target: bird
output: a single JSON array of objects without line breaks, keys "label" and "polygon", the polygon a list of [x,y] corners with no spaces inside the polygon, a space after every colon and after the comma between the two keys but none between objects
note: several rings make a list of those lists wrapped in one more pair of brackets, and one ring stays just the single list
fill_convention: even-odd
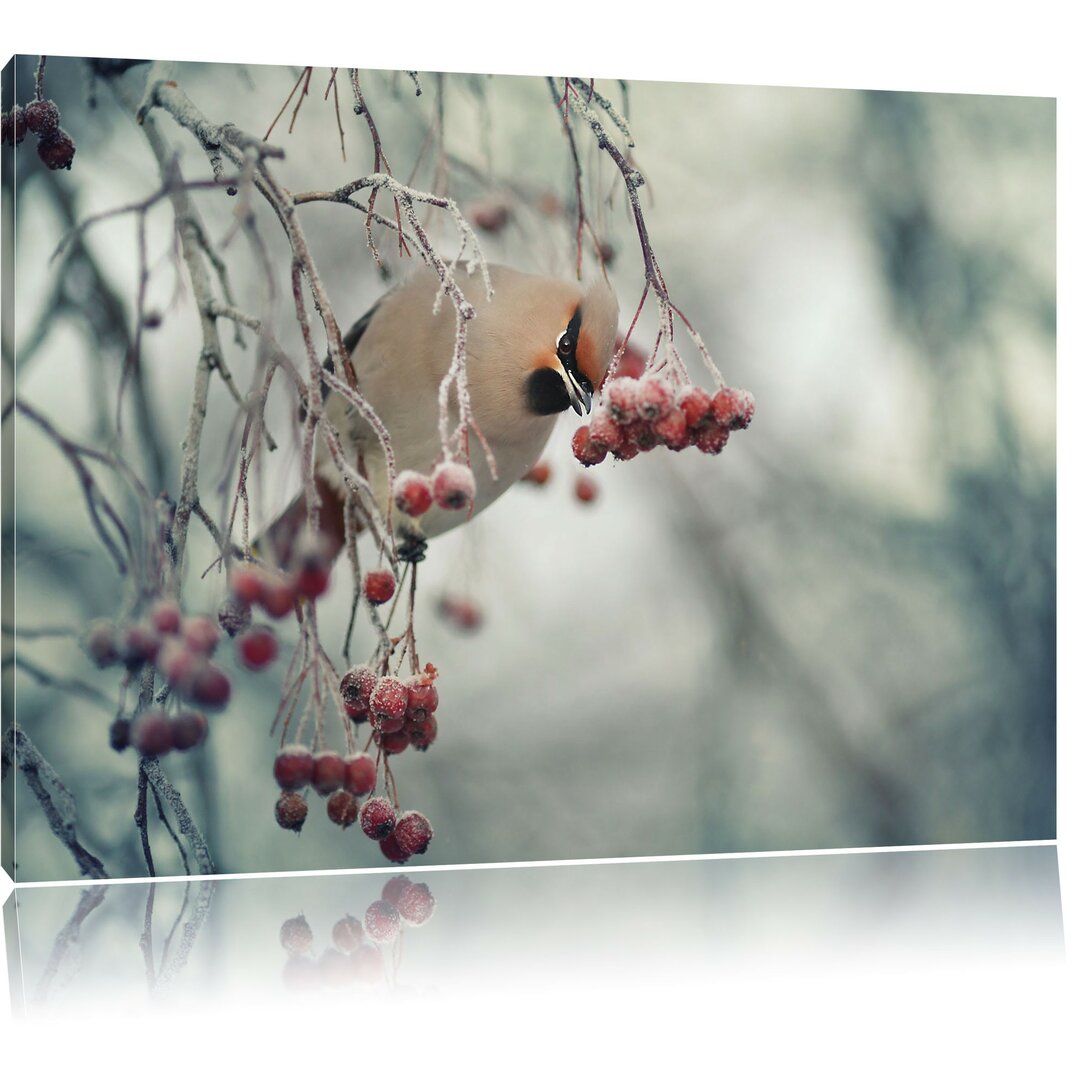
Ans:
[{"label": "bird", "polygon": [[[493,264],[488,267],[493,292],[489,301],[482,274],[456,275],[461,290],[476,314],[467,324],[466,367],[472,420],[489,445],[498,473],[493,477],[483,454],[470,438],[476,495],[468,513],[434,505],[419,518],[411,518],[393,506],[391,523],[399,557],[422,559],[427,541],[474,518],[507,491],[539,458],[559,416],[570,409],[587,415],[613,355],[618,327],[618,302],[604,278],[586,285]],[[421,270],[387,293],[343,336],[358,391],[376,411],[391,438],[397,474],[409,469],[427,476],[444,455],[439,429],[438,388],[450,364],[455,340],[455,311],[445,302],[434,311],[437,282]],[[392,507],[386,460],[374,428],[345,397],[326,388],[325,415],[339,433],[351,466],[359,463],[380,507]],[[345,484],[322,439],[316,453],[316,483],[321,503],[319,518],[320,538],[332,557],[343,548]],[[302,493],[266,532],[267,542],[283,566],[307,515]],[[451,419],[457,421],[452,393]]]}]

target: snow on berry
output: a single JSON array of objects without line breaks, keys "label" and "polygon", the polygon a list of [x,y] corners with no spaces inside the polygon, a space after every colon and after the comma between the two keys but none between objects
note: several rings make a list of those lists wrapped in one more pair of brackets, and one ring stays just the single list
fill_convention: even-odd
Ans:
[{"label": "snow on berry", "polygon": [[383,569],[366,572],[363,579],[363,591],[366,599],[373,605],[380,605],[387,602],[393,597],[396,587],[395,577],[391,571]]},{"label": "snow on berry", "polygon": [[294,791],[282,792],[275,805],[275,817],[280,827],[297,832],[301,830],[308,812],[307,804],[302,795]]},{"label": "snow on berry", "polygon": [[393,487],[393,498],[398,510],[414,518],[422,516],[430,507],[434,497],[430,481],[420,473],[410,470],[405,470],[397,475]]},{"label": "snow on berry", "polygon": [[253,626],[243,632],[237,639],[237,654],[242,665],[252,671],[259,671],[271,664],[278,656],[278,643],[273,630],[266,626]]},{"label": "snow on berry", "polygon": [[331,794],[342,787],[345,779],[345,762],[338,753],[331,751],[322,751],[314,756],[312,778],[312,785],[319,794],[325,796]]},{"label": "snow on berry", "polygon": [[183,711],[173,718],[170,723],[173,747],[177,750],[184,751],[198,746],[204,741],[208,733],[209,724],[207,718],[204,714],[193,711]]},{"label": "snow on berry", "polygon": [[50,133],[40,138],[37,147],[37,153],[42,162],[51,170],[70,169],[72,164],[76,148],[75,144],[70,135],[63,129],[58,127]]},{"label": "snow on berry", "polygon": [[410,878],[404,875],[396,875],[386,882],[381,892],[381,898],[397,907],[400,898],[408,887],[412,883]]},{"label": "snow on berry", "polygon": [[346,672],[341,681],[340,688],[346,711],[351,719],[361,722],[367,718],[370,704],[370,697],[378,678],[374,670],[366,665],[358,665]]},{"label": "snow on berry", "polygon": [[57,130],[59,123],[59,111],[54,101],[50,100],[33,100],[25,106],[24,112],[27,129],[37,135],[43,137],[51,135]]},{"label": "snow on berry", "polygon": [[653,431],[666,448],[676,451],[681,451],[690,445],[690,433],[684,412],[680,408],[675,408],[653,423]]},{"label": "snow on berry", "polygon": [[589,434],[589,427],[584,425],[575,430],[572,440],[572,448],[574,455],[583,465],[590,466],[601,463],[605,458],[607,454],[606,450],[592,441]]},{"label": "snow on berry", "polygon": [[379,796],[367,800],[360,809],[360,822],[362,830],[369,838],[378,840],[391,833],[396,822],[396,816],[392,805],[386,797]]},{"label": "snow on berry", "polygon": [[376,762],[371,756],[365,753],[357,753],[345,759],[345,774],[343,784],[344,790],[354,795],[363,796],[370,794],[375,788],[377,776]]},{"label": "snow on berry", "polygon": [[405,730],[411,745],[418,750],[425,751],[435,741],[437,733],[437,722],[436,715],[432,714],[421,720],[407,719]]},{"label": "snow on berry", "polygon": [[154,756],[165,754],[173,748],[172,730],[169,719],[161,709],[148,709],[134,720],[130,735],[131,742],[141,755]]},{"label": "snow on berry", "polygon": [[339,790],[330,796],[327,803],[327,813],[330,820],[344,829],[355,823],[358,817],[359,805],[355,796],[344,790]]},{"label": "snow on berry", "polygon": [[281,748],[275,759],[273,769],[275,780],[282,789],[288,791],[298,790],[311,782],[314,771],[314,759],[310,751],[306,746],[296,744]]},{"label": "snow on berry", "polygon": [[407,691],[407,701],[406,714],[410,719],[421,720],[435,711],[439,701],[438,692],[431,678],[421,674],[412,677],[406,685]]},{"label": "snow on berry", "polygon": [[403,922],[412,927],[418,927],[429,921],[435,911],[436,901],[429,888],[426,884],[409,882],[402,891],[395,904]]},{"label": "snow on berry", "polygon": [[735,430],[745,429],[751,422],[755,409],[755,401],[753,395],[747,391],[726,386],[713,397],[711,409],[714,419],[720,424]]},{"label": "snow on berry", "polygon": [[433,492],[436,503],[445,510],[463,510],[473,503],[476,493],[476,484],[472,471],[464,464],[447,461],[437,466],[433,475]]},{"label": "snow on berry", "polygon": [[613,378],[605,389],[606,404],[613,418],[619,423],[628,422],[637,416],[638,408],[639,381],[628,377]]},{"label": "snow on berry", "polygon": [[290,953],[296,955],[307,953],[312,947],[314,943],[314,936],[309,924],[303,914],[286,920],[282,925],[280,932],[280,941],[283,947]]},{"label": "snow on berry", "polygon": [[706,391],[699,387],[683,387],[676,397],[676,404],[683,413],[689,428],[693,430],[699,427],[710,418],[712,400]]},{"label": "snow on berry", "polygon": [[608,411],[601,406],[595,410],[590,419],[588,430],[588,437],[595,446],[606,451],[613,451],[622,441],[622,430],[619,424]]},{"label": "snow on berry", "polygon": [[394,828],[394,837],[403,851],[409,855],[423,854],[427,849],[432,838],[433,832],[429,819],[424,815],[416,811],[408,811],[400,816]]},{"label": "snow on berry", "polygon": [[396,908],[391,904],[381,899],[372,902],[365,913],[364,924],[367,931],[372,940],[380,944],[385,944],[391,942],[398,936],[400,927],[400,917]]},{"label": "snow on berry", "polygon": [[403,851],[400,846],[393,833],[391,833],[379,840],[379,847],[384,856],[390,861],[399,864],[405,864],[410,858],[409,854]]},{"label": "snow on berry", "polygon": [[346,915],[335,923],[331,932],[331,937],[335,947],[344,953],[351,954],[364,943],[364,931],[362,921],[351,915]]},{"label": "snow on berry", "polygon": [[637,403],[637,415],[645,421],[654,421],[667,414],[673,405],[671,385],[656,376],[649,376],[640,380],[638,384]]},{"label": "snow on berry", "polygon": [[701,428],[692,434],[692,441],[695,446],[704,453],[712,455],[719,454],[728,441],[730,433],[728,429],[718,425]]},{"label": "snow on berry", "polygon": [[624,428],[624,437],[642,452],[647,453],[656,447],[659,443],[659,438],[650,422],[638,419],[633,421]]},{"label": "snow on berry", "polygon": [[408,705],[408,688],[398,677],[386,675],[380,678],[375,685],[370,701],[370,711],[379,722],[383,731],[391,731],[401,729]]}]

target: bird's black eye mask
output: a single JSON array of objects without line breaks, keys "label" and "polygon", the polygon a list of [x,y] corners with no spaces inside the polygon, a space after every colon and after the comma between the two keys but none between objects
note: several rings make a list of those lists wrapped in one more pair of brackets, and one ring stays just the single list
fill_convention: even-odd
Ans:
[{"label": "bird's black eye mask", "polygon": [[556,353],[562,365],[572,380],[591,398],[594,388],[590,380],[579,368],[577,358],[577,347],[582,319],[581,309],[578,305],[565,330],[558,339],[556,345]]},{"label": "bird's black eye mask", "polygon": [[559,336],[555,345],[556,354],[573,388],[573,397],[568,389],[567,382],[553,367],[542,367],[532,372],[526,383],[526,396],[529,409],[536,415],[550,415],[572,408],[580,415],[590,409],[593,389],[591,381],[581,372],[577,362],[576,353],[582,318],[579,306],[564,331]]}]

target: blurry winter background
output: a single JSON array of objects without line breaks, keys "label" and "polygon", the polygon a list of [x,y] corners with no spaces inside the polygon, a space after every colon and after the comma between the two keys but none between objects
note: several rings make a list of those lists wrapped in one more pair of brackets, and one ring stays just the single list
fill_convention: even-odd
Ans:
[{"label": "blurry winter background", "polygon": [[[404,803],[431,817],[436,839],[421,864],[1047,838],[1055,835],[1055,113],[1052,99],[632,83],[628,101],[647,224],[672,297],[704,337],[729,382],[754,391],[758,415],[718,458],[663,451],[590,470],[601,496],[588,506],[573,499],[572,416],[562,420],[545,456],[554,472],[546,488],[518,486],[472,524],[432,543],[420,575],[419,652],[440,668],[439,739],[427,754],[407,752],[394,770]],[[49,257],[74,221],[148,196],[160,183],[144,138],[103,82],[92,107],[83,63],[50,58],[46,85],[78,147],[71,173],[45,171],[28,142],[4,160],[3,195],[17,215],[16,320],[4,326],[5,403],[12,388],[70,437],[99,444],[113,424],[119,370],[131,340],[137,280],[136,225],[131,215],[98,224],[66,261]],[[71,639],[29,637],[29,631],[116,614],[123,585],[89,526],[77,480],[56,447],[19,415],[5,419],[5,449],[15,446],[16,491],[5,490],[4,702],[75,795],[80,839],[117,876],[143,873],[134,813],[136,761],[107,746],[117,676],[96,671]],[[361,81],[395,175],[407,180],[441,96],[450,191],[463,206],[510,206],[506,226],[482,237],[489,259],[547,273],[573,273],[573,223],[551,206],[572,203],[572,176],[560,122],[543,79],[491,77],[420,75],[422,97],[405,74],[366,72]],[[274,824],[270,729],[284,664],[263,676],[236,671],[233,700],[202,750],[163,759],[224,872],[383,865],[375,844],[313,812],[298,838]],[[173,251],[171,209],[163,202],[149,214],[150,304],[164,319],[143,341],[143,378],[127,392],[125,455],[152,490],[175,489],[200,335],[188,283]],[[270,139],[287,151],[277,173],[290,190],[328,189],[371,169],[368,127],[343,103],[346,163],[322,68],[289,134],[290,106]],[[357,212],[321,203],[299,209],[340,321],[348,326],[383,290]],[[300,69],[179,64],[173,76],[209,117],[263,135]],[[641,260],[620,179],[578,129],[590,189],[614,200],[595,214],[615,252],[609,269],[627,322],[641,292]],[[18,879],[73,878],[75,870],[21,778],[7,777],[5,800],[17,799]],[[214,611],[225,591],[206,532],[193,525],[185,598],[188,611]],[[215,381],[202,453],[204,491],[213,491],[236,406]],[[266,520],[296,492],[296,451],[285,440],[263,482],[258,518]],[[157,115],[188,179],[210,176],[204,153],[166,115]],[[236,238],[225,250],[240,306],[258,306],[249,248]],[[465,635],[437,616],[442,594],[470,597],[484,615],[480,630]],[[341,642],[351,592],[344,575],[319,610],[326,642]],[[195,195],[215,241],[229,234],[236,202],[218,191]],[[285,283],[289,253],[267,206],[254,208]],[[255,356],[223,333],[228,361],[241,388],[249,384]],[[159,873],[180,870],[168,837],[155,825]],[[41,682],[40,674],[97,686],[106,702]],[[28,100],[34,58],[19,58],[16,100]],[[140,65],[120,78],[137,101],[148,69]],[[278,333],[299,356],[298,336],[285,311]],[[292,406],[284,394],[274,404],[283,432]],[[635,341],[648,348],[656,327],[648,319]]]}]

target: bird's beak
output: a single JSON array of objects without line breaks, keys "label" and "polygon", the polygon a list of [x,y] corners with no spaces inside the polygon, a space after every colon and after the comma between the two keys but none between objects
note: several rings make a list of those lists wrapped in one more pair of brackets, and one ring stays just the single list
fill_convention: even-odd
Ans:
[{"label": "bird's beak", "polygon": [[562,371],[567,388],[571,406],[579,416],[591,412],[592,395],[590,391],[579,384],[575,378],[563,368]]}]

